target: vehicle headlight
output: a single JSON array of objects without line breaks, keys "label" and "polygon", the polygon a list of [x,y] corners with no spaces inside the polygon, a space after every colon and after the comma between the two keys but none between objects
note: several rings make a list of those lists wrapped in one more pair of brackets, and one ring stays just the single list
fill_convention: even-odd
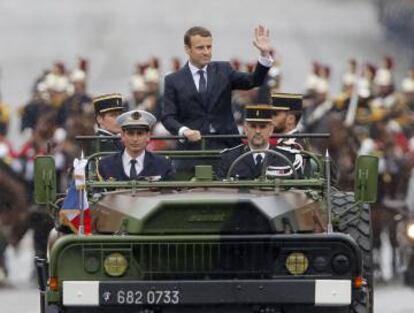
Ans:
[{"label": "vehicle headlight", "polygon": [[108,255],[106,257],[104,261],[104,267],[107,274],[111,276],[119,276],[123,275],[126,271],[128,266],[128,262],[124,256],[120,253],[116,252]]},{"label": "vehicle headlight", "polygon": [[87,255],[85,258],[84,265],[85,271],[89,273],[95,273],[99,270],[101,265],[100,262],[99,257],[95,255]]},{"label": "vehicle headlight", "polygon": [[410,223],[407,228],[407,235],[409,238],[414,240],[414,223]]},{"label": "vehicle headlight", "polygon": [[335,256],[332,261],[332,267],[335,273],[340,274],[344,274],[349,271],[351,266],[350,260],[347,255],[341,254],[339,254]]},{"label": "vehicle headlight", "polygon": [[300,275],[306,272],[307,268],[308,270],[309,263],[308,259],[305,254],[299,252],[295,252],[290,254],[289,254],[287,258],[286,259],[285,265],[290,274],[296,275]]}]

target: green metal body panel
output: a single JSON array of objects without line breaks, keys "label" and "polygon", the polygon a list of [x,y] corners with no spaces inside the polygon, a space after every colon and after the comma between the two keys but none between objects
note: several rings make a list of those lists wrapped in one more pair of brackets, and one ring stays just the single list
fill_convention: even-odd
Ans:
[{"label": "green metal body panel", "polygon": [[376,202],[377,197],[378,181],[378,171],[379,161],[377,157],[368,155],[358,157],[356,165],[355,182],[355,195],[356,199],[368,203],[372,203]]},{"label": "green metal body panel", "polygon": [[55,201],[56,197],[56,172],[54,160],[52,156],[38,156],[35,160],[34,170],[35,168],[34,177],[34,197],[35,203],[41,205],[45,205],[49,202]]},{"label": "green metal body panel", "polygon": [[[330,232],[329,199],[329,177],[326,173],[330,162],[311,153],[304,152],[312,161],[311,177],[296,179],[270,179],[213,181],[211,168],[205,167],[197,169],[197,177],[190,181],[167,181],[155,182],[139,181],[115,182],[87,181],[87,190],[95,192],[95,196],[90,198],[95,234],[88,236],[64,235],[55,242],[50,252],[49,263],[49,276],[57,278],[59,283],[59,291],[47,290],[47,303],[62,304],[62,281],[138,281],[173,280],[256,279],[344,279],[351,280],[355,277],[361,275],[362,267],[361,253],[355,241],[348,235]],[[287,256],[293,252],[303,253],[312,261],[320,255],[331,261],[337,255],[346,255],[351,263],[344,273],[333,272],[331,264],[319,272],[312,268],[302,275],[292,275],[288,273],[285,264]],[[376,185],[371,185],[375,176],[375,160],[367,158],[357,163],[355,189],[359,202],[372,202],[376,194]],[[104,270],[103,263],[106,256],[114,252],[122,253],[128,261],[128,270],[120,277],[110,277]],[[49,193],[51,183],[40,183],[39,176],[35,181],[38,185],[37,191],[39,202],[55,208],[53,192]],[[36,173],[45,177],[47,166],[41,165]],[[181,155],[190,156],[192,152],[187,151]],[[214,155],[206,152],[201,157]]]},{"label": "green metal body panel", "polygon": [[[129,191],[122,191],[110,192],[104,195],[103,199],[96,203],[95,218],[98,231],[105,232],[111,232],[121,231],[128,234],[182,234],[265,233],[284,233],[283,223],[288,222],[292,232],[318,232],[313,226],[315,218],[319,219],[318,230],[322,231],[326,229],[327,217],[324,213],[323,204],[319,201],[315,201],[303,190],[288,190],[276,195],[271,191],[241,192],[237,189],[197,188],[186,191],[156,194],[140,191],[133,193]],[[112,227],[99,227],[102,223]],[[311,219],[311,223],[305,219]]]}]

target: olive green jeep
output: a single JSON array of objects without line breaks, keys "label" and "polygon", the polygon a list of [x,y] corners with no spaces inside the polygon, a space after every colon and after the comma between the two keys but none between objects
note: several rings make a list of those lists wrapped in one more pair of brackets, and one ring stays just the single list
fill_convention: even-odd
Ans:
[{"label": "olive green jeep", "polygon": [[[191,180],[151,181],[98,181],[90,174],[85,182],[92,216],[93,234],[65,234],[58,217],[60,210],[56,193],[54,161],[50,156],[38,157],[35,163],[35,191],[37,203],[45,206],[56,220],[56,227],[61,234],[50,250],[47,260],[37,258],[41,297],[41,312],[138,312],[142,313],[209,312],[289,313],[304,312],[347,312],[372,313],[373,298],[370,210],[368,203],[375,202],[377,189],[378,160],[371,156],[360,156],[355,163],[355,192],[341,192],[331,186],[329,157],[302,151],[311,167],[310,175],[287,178],[262,176],[254,180],[239,180],[232,178],[230,169],[226,180],[215,180],[211,166],[197,166],[195,175]],[[205,151],[183,151],[184,157],[205,155]],[[176,158],[178,152],[170,153]]]}]

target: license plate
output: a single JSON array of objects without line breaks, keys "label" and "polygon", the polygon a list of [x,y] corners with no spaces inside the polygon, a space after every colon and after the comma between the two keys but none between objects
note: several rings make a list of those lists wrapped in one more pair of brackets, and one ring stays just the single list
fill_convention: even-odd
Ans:
[{"label": "license plate", "polygon": [[103,288],[100,292],[100,304],[105,305],[174,305],[180,303],[180,290],[149,290],[134,288],[124,288],[120,289],[116,288]]}]

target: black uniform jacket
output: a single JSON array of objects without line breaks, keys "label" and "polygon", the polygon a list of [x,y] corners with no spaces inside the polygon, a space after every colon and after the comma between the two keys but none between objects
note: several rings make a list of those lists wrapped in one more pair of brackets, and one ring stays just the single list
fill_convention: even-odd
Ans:
[{"label": "black uniform jacket", "polygon": [[[241,155],[247,152],[251,151],[248,145],[243,144],[233,148],[224,150],[217,166],[216,173],[219,178],[225,178],[232,163]],[[265,171],[266,175],[272,175],[280,177],[292,177],[293,171],[286,161],[281,157],[271,154],[266,154],[262,163],[267,167]],[[230,175],[232,177],[237,177],[243,179],[253,179],[258,177],[261,175],[262,167],[256,167],[253,154],[247,156],[238,163]],[[287,157],[292,163],[298,174],[300,176],[303,166],[303,159],[299,150],[297,150],[286,147],[271,146],[268,150],[273,150]]]},{"label": "black uniform jacket", "polygon": [[[299,150],[309,150],[309,143],[307,139],[308,138],[297,138],[291,137],[293,138],[282,138],[278,139],[277,144],[279,146],[283,146]],[[291,135],[300,134],[299,130],[295,128],[291,131],[285,134],[287,135]],[[274,135],[278,135],[277,133]]]},{"label": "black uniform jacket", "polygon": [[[162,114],[162,123],[169,132],[173,134],[178,134],[179,129],[184,126],[195,130],[199,130],[203,134],[211,134],[213,128],[215,134],[239,134],[233,115],[231,103],[232,90],[237,89],[250,89],[262,84],[268,72],[269,68],[257,63],[254,73],[247,73],[235,71],[228,62],[209,62],[207,69],[207,96],[204,102],[195,85],[188,63],[182,68],[176,72],[166,76],[165,81],[164,103]],[[239,139],[222,140],[221,148],[230,147],[241,143]],[[179,143],[179,148],[186,149],[199,149],[199,143]],[[221,146],[207,144],[208,147],[218,148]]]},{"label": "black uniform jacket", "polygon": [[[103,139],[99,140],[99,151],[104,152],[108,152],[122,151],[124,148],[123,144],[120,139],[120,136],[119,138],[109,139]],[[103,136],[101,137],[110,136],[114,136],[116,135],[104,129],[99,128],[96,132],[96,136]],[[97,141],[95,141],[93,146],[95,150],[94,152],[98,151]]]},{"label": "black uniform jacket", "polygon": [[[159,176],[161,180],[162,179],[166,179],[171,177],[174,173],[170,160],[169,160],[162,156],[154,154],[148,151],[145,151],[144,165],[142,171],[138,174],[139,178],[151,177],[155,177]],[[113,179],[117,181],[125,181],[130,180],[129,176],[125,172],[123,167],[122,158],[123,151],[104,158],[99,161],[98,169],[99,173],[99,177],[104,180]]]}]

